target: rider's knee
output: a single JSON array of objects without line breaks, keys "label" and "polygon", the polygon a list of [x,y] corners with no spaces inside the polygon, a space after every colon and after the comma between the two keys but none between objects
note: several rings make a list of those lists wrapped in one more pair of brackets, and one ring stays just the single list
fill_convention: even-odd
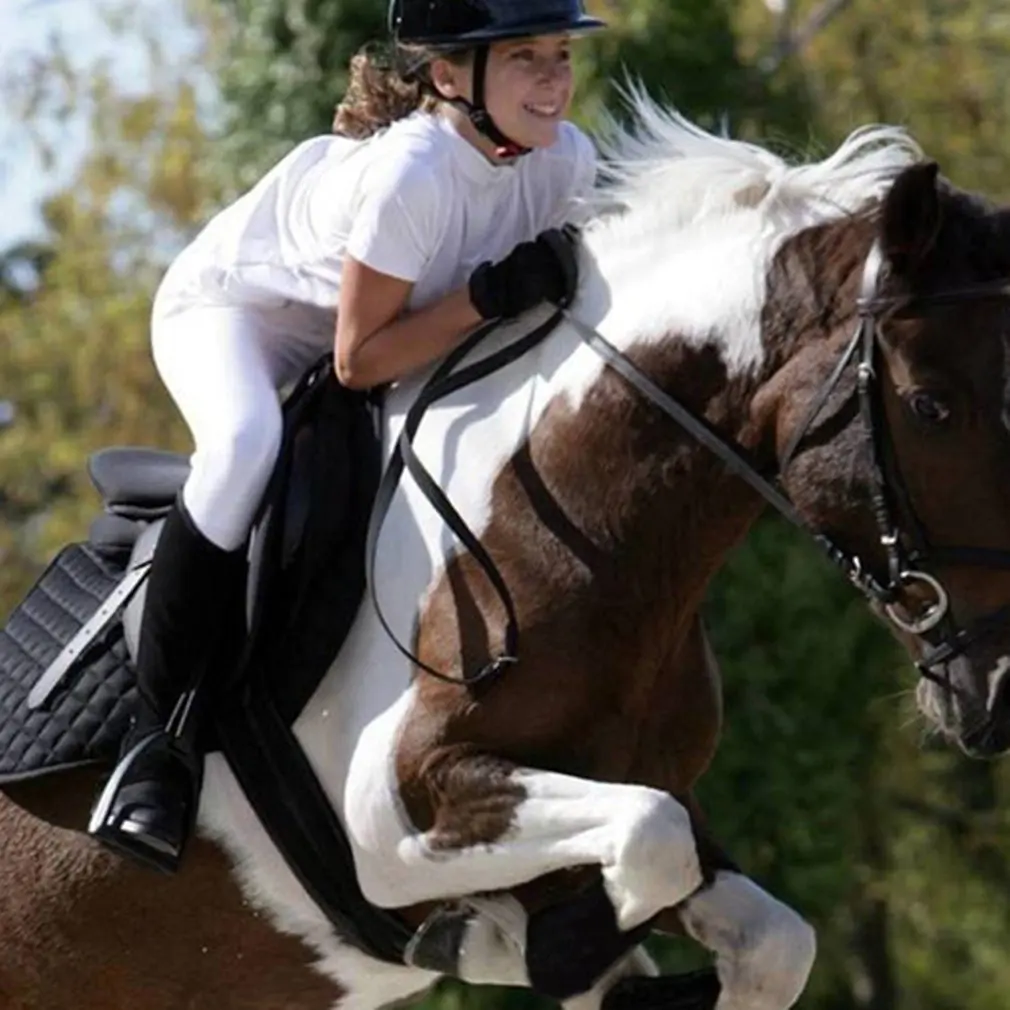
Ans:
[{"label": "rider's knee", "polygon": [[283,435],[282,414],[276,402],[266,402],[254,412],[247,412],[232,419],[230,424],[214,437],[209,437],[197,446],[194,462],[196,468],[202,463],[205,468],[231,487],[244,480],[259,485],[273,469],[279,454]]}]

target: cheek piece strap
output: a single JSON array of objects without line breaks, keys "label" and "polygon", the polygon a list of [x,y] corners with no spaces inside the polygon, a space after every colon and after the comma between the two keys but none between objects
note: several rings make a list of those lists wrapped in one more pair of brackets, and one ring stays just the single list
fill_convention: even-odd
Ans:
[{"label": "cheek piece strap", "polygon": [[515,142],[506,136],[493,121],[485,105],[486,78],[490,47],[485,44],[478,47],[475,52],[473,72],[473,103],[462,98],[450,99],[452,104],[464,111],[475,128],[497,146],[496,155],[501,158],[513,158],[529,153],[530,149]]}]

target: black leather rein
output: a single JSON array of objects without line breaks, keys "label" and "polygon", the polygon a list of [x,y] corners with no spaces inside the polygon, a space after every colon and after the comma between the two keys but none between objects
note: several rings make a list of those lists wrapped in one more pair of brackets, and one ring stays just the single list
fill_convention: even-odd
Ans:
[{"label": "black leather rein", "polygon": [[[496,352],[457,370],[457,366],[498,323],[484,324],[446,358],[429,379],[408,412],[377,494],[366,545],[370,594],[380,622],[398,650],[414,665],[437,679],[466,687],[486,686],[519,660],[519,627],[511,592],[490,556],[417,457],[411,444],[430,404],[510,364],[539,344],[563,321],[637,391],[716,456],[790,523],[804,530],[870,601],[878,603],[897,628],[923,640],[927,650],[917,664],[922,675],[950,689],[949,679],[935,675],[932,668],[948,661],[1010,618],[1010,606],[978,619],[969,629],[957,629],[951,613],[949,593],[937,577],[923,570],[923,565],[963,565],[1010,570],[1010,551],[965,547],[931,547],[912,505],[889,444],[878,375],[881,364],[879,321],[883,315],[910,317],[924,314],[929,308],[972,300],[1010,299],[1010,286],[1002,281],[907,298],[881,298],[877,291],[883,259],[879,245],[873,245],[865,263],[859,300],[857,330],[784,451],[777,470],[783,473],[847,369],[855,362],[859,410],[870,439],[872,483],[871,502],[880,542],[887,560],[887,574],[880,574],[824,533],[811,529],[782,490],[758,470],[745,448],[716,431],[712,426],[658,386],[606,338],[563,308],[527,335]],[[484,570],[504,607],[507,616],[502,653],[473,674],[454,677],[430,667],[399,641],[380,608],[375,581],[375,563],[379,533],[404,470]],[[927,587],[934,601],[916,617],[906,618],[896,606],[905,589],[914,584]]]}]

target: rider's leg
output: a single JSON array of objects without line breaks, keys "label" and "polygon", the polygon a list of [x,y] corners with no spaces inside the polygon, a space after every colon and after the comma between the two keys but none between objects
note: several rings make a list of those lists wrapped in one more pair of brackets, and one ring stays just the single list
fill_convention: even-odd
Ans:
[{"label": "rider's leg", "polygon": [[202,763],[193,738],[199,721],[191,719],[184,740],[170,739],[165,730],[181,697],[224,659],[224,645],[235,642],[241,623],[245,568],[245,540],[278,454],[283,430],[277,388],[298,375],[320,351],[291,341],[269,315],[224,308],[192,310],[155,322],[153,344],[158,370],[192,431],[195,445],[190,476],[161,533],[150,571],[138,656],[139,699],[134,726],[125,743],[124,756],[95,808],[91,832],[111,847],[167,872],[177,868],[194,821]]}]

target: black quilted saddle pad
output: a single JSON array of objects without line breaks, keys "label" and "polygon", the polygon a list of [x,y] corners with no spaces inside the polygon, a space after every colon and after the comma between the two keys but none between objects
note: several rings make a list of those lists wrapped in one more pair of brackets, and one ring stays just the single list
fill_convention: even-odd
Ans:
[{"label": "black quilted saddle pad", "polygon": [[28,708],[28,695],[49,665],[114,590],[124,571],[88,544],[72,544],[58,554],[0,632],[0,783],[29,779],[84,765],[112,765],[128,724],[136,687],[120,620],[115,617],[82,654],[44,707],[33,711]]}]

